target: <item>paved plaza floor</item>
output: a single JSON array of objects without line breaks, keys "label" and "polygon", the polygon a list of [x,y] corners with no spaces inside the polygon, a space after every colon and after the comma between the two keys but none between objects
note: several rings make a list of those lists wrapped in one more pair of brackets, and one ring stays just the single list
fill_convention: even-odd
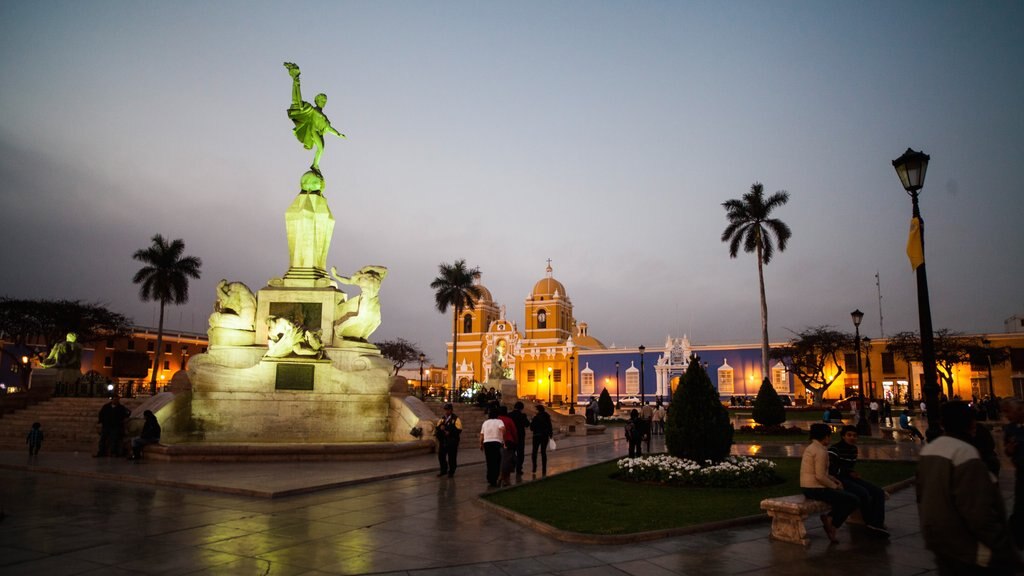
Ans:
[{"label": "paved plaza floor", "polygon": [[[634,544],[584,545],[561,542],[498,516],[475,502],[486,487],[482,457],[472,441],[462,449],[460,467],[454,479],[436,478],[436,458],[432,455],[385,462],[205,463],[130,462],[65,453],[42,453],[32,462],[25,453],[0,452],[0,502],[7,517],[0,524],[0,575],[13,576],[180,574],[266,575],[388,574],[601,576],[605,575],[858,574],[914,575],[935,573],[934,563],[920,536],[913,489],[899,491],[887,502],[887,523],[893,535],[890,541],[879,540],[855,526],[840,529],[840,544],[830,545],[817,521],[809,522],[810,547],[770,541],[768,522]],[[549,475],[626,455],[626,443],[616,435],[564,438],[549,458]],[[913,459],[918,447],[906,444],[862,447],[866,458]],[[766,456],[798,455],[792,446],[737,445],[736,451]],[[1012,493],[1012,479],[1003,474],[1003,486]],[[663,449],[659,437],[653,449]]]}]

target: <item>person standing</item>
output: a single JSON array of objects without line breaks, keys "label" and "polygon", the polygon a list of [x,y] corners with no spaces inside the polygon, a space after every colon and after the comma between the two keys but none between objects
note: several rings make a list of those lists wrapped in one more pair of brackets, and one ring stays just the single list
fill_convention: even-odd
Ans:
[{"label": "person standing", "polygon": [[480,449],[485,453],[486,471],[486,478],[489,487],[497,487],[502,455],[502,449],[506,427],[498,417],[498,409],[492,407],[488,413],[488,419],[483,422],[480,433]]},{"label": "person standing", "polygon": [[976,424],[971,408],[965,402],[953,401],[939,407],[943,435],[934,439],[921,449],[917,472],[917,500],[922,533],[926,545],[934,554],[939,574],[1013,574],[1020,564],[1005,515],[1005,509],[996,478],[992,475],[971,442]]},{"label": "person standing", "polygon": [[1005,398],[1000,402],[1000,407],[1008,422],[1003,429],[1004,454],[1013,462],[1015,476],[1014,483],[1014,499],[1013,508],[1009,520],[1013,539],[1018,548],[1024,547],[1024,406],[1015,398]]},{"label": "person standing", "polygon": [[827,536],[831,542],[838,542],[837,532],[849,515],[860,505],[856,495],[843,489],[843,484],[836,478],[828,474],[829,458],[827,448],[831,438],[831,428],[823,423],[815,423],[810,426],[810,444],[805,448],[801,459],[800,476],[800,485],[806,498],[825,502],[831,506],[830,512],[820,517]]},{"label": "person standing", "polygon": [[653,423],[654,408],[650,403],[646,403],[641,408],[642,437],[646,440],[646,449],[649,454],[651,451],[651,437],[653,430],[652,421]]},{"label": "person standing", "polygon": [[29,455],[32,456],[38,455],[44,436],[43,432],[41,429],[41,423],[35,421],[32,425],[30,430],[27,435],[26,442],[29,448]]},{"label": "person standing", "polygon": [[96,458],[110,455],[121,456],[125,424],[130,415],[130,411],[121,404],[118,396],[112,396],[107,404],[100,409],[98,416],[98,424],[100,428],[100,439]]},{"label": "person standing", "polygon": [[514,421],[509,417],[507,407],[505,406],[499,406],[498,411],[498,417],[502,422],[504,426],[503,447],[501,453],[500,476],[500,485],[505,486],[510,485],[511,472],[515,469],[516,455],[516,443],[518,439],[518,431]]},{"label": "person standing", "polygon": [[641,445],[643,437],[642,428],[643,424],[640,418],[639,413],[635,408],[630,411],[630,417],[625,425],[624,430],[628,445],[628,458],[638,457],[642,455]]},{"label": "person standing", "polygon": [[530,426],[530,420],[523,411],[524,405],[521,401],[517,401],[514,405],[514,409],[509,416],[515,425],[517,436],[517,441],[515,447],[515,467],[517,476],[522,476],[525,459],[526,431]]},{"label": "person standing", "polygon": [[444,476],[453,477],[457,466],[457,457],[462,429],[462,422],[453,412],[453,407],[452,403],[445,403],[444,408],[444,414],[439,420],[435,428],[435,435],[438,445],[438,457],[440,469],[438,477]]},{"label": "person standing", "polygon": [[536,405],[536,414],[529,427],[533,433],[531,458],[532,462],[532,474],[535,475],[537,470],[537,460],[538,448],[541,456],[542,466],[542,476],[546,476],[547,466],[547,458],[546,451],[549,441],[553,435],[553,428],[550,416],[543,405]]},{"label": "person standing", "polygon": [[886,494],[880,487],[863,479],[855,469],[858,457],[858,450],[857,446],[858,434],[856,426],[846,425],[842,427],[839,442],[829,447],[829,473],[839,479],[845,491],[855,494],[859,500],[865,526],[874,533],[880,536],[889,537],[889,533],[884,526]]}]

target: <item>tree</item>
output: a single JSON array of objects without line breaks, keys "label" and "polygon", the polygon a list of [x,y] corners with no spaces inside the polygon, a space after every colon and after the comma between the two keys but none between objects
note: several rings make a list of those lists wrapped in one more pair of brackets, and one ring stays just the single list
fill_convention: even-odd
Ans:
[{"label": "tree", "polygon": [[392,376],[397,375],[407,362],[418,361],[419,355],[423,353],[416,344],[409,342],[402,338],[395,338],[397,339],[375,343],[383,356],[393,363],[393,368]]},{"label": "tree", "polygon": [[138,250],[133,254],[133,259],[141,262],[145,265],[135,273],[133,283],[140,284],[140,297],[142,301],[158,301],[160,305],[160,313],[150,386],[151,394],[156,394],[156,382],[161,354],[165,306],[169,303],[183,304],[188,302],[189,278],[198,279],[200,276],[201,260],[193,256],[182,256],[185,248],[182,240],[178,238],[168,243],[159,233],[152,237],[152,243],[149,247]]},{"label": "tree", "polygon": [[[936,330],[933,335],[937,373],[940,381],[946,385],[948,399],[953,397],[954,370],[957,364],[969,362],[974,354],[985,347],[981,339],[974,337],[965,336],[961,333],[947,329]],[[905,331],[891,337],[885,349],[908,362],[920,362],[922,357],[921,340],[917,332]],[[997,356],[993,356],[994,364]]]},{"label": "tree", "polygon": [[603,388],[598,400],[598,414],[602,417],[609,417],[613,415],[615,410],[614,404],[606,388]]},{"label": "tree", "polygon": [[769,375],[769,346],[766,299],[763,266],[769,263],[774,254],[775,248],[772,236],[776,237],[779,251],[784,251],[791,236],[791,230],[783,221],[769,217],[774,209],[786,204],[789,198],[788,191],[779,191],[765,199],[762,183],[754,183],[749,192],[743,195],[742,199],[730,199],[722,204],[727,213],[728,224],[721,236],[721,242],[729,242],[730,257],[736,259],[741,243],[745,252],[756,252],[760,293],[762,340],[762,375]]},{"label": "tree", "polygon": [[453,352],[451,362],[451,379],[452,393],[457,383],[456,373],[457,367],[458,323],[463,309],[474,310],[476,301],[482,297],[482,292],[475,282],[482,276],[478,267],[468,268],[464,259],[460,259],[451,264],[441,263],[439,267],[439,275],[431,282],[430,287],[435,290],[435,300],[436,308],[441,314],[446,313],[450,306],[454,311],[453,326]]},{"label": "tree", "polygon": [[131,333],[131,321],[124,316],[108,309],[101,303],[84,303],[78,300],[41,300],[0,297],[0,339],[10,342],[16,346],[0,348],[2,352],[13,360],[15,364],[20,363],[19,354],[31,344],[42,343],[49,349],[59,342],[64,341],[67,334],[72,331],[78,335],[78,341],[83,344],[106,338],[126,336]]},{"label": "tree", "polygon": [[666,448],[671,455],[692,460],[702,465],[707,461],[719,462],[728,456],[733,442],[733,429],[728,412],[719,399],[718,393],[697,356],[692,355],[687,369],[675,391],[668,411],[666,423]]},{"label": "tree", "polygon": [[[813,405],[817,406],[821,404],[824,393],[844,372],[842,364],[839,360],[839,354],[856,346],[852,335],[836,330],[829,326],[820,326],[805,329],[785,345],[772,350],[771,356],[781,361],[801,382],[813,395]],[[827,369],[830,365],[836,367],[836,372],[830,377],[827,373]]]},{"label": "tree", "polygon": [[768,378],[765,378],[755,399],[752,413],[753,421],[764,426],[775,426],[780,425],[786,421],[786,417],[785,408],[780,397]]}]

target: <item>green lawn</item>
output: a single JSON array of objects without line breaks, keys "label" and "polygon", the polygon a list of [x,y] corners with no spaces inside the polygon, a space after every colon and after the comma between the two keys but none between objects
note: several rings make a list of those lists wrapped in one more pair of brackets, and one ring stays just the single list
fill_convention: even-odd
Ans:
[{"label": "green lawn", "polygon": [[[777,473],[786,480],[781,484],[759,489],[723,489],[675,487],[627,482],[611,478],[618,471],[614,460],[483,496],[489,501],[564,530],[593,534],[620,534],[683,527],[760,514],[759,503],[765,497],[799,494],[799,459],[777,459]],[[866,479],[883,486],[912,477],[917,464],[912,462],[862,461],[856,465]]]}]

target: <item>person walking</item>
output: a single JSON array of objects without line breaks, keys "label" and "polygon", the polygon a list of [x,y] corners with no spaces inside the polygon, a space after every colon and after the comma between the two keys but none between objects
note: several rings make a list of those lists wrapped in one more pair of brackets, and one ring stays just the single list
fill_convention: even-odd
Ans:
[{"label": "person walking", "polygon": [[971,442],[976,424],[972,410],[965,402],[951,401],[939,406],[942,435],[930,441],[920,452],[917,473],[917,501],[922,534],[926,547],[934,553],[938,574],[1016,574],[1021,565],[1005,515],[1005,506],[998,485],[998,479],[993,477]]},{"label": "person walking", "polygon": [[486,465],[486,479],[489,487],[497,487],[500,470],[505,431],[505,426],[498,416],[498,409],[492,407],[488,413],[488,419],[483,422],[480,433],[480,450],[484,452]]},{"label": "person walking", "polygon": [[519,434],[515,423],[510,416],[506,406],[499,406],[498,411],[498,417],[502,422],[504,426],[503,446],[501,453],[500,475],[499,482],[500,486],[509,486],[511,474],[515,468],[516,452],[516,445]]},{"label": "person walking", "polygon": [[40,449],[44,438],[44,434],[41,428],[41,423],[35,421],[32,425],[30,430],[27,435],[26,442],[28,445],[29,451],[29,455],[32,456],[38,455]]},{"label": "person walking", "polygon": [[462,429],[462,422],[453,412],[453,407],[452,403],[445,403],[444,408],[444,414],[439,420],[435,427],[435,436],[437,440],[438,457],[440,470],[438,477],[446,476],[453,477],[457,467],[457,457]]},{"label": "person walking", "polygon": [[825,502],[831,506],[830,512],[819,516],[830,542],[838,542],[837,532],[849,515],[860,505],[856,495],[844,490],[843,484],[836,478],[828,474],[829,458],[827,449],[831,438],[831,427],[823,423],[815,423],[810,426],[810,444],[805,448],[801,459],[800,476],[800,485],[806,498]]},{"label": "person walking", "polygon": [[553,435],[553,428],[550,416],[543,405],[536,405],[536,414],[531,423],[530,428],[533,433],[531,458],[532,462],[532,474],[536,476],[537,468],[537,461],[538,449],[540,453],[542,465],[542,476],[546,476],[547,468],[547,456],[546,451],[549,441]]},{"label": "person walking", "polygon": [[522,476],[525,457],[526,434],[530,424],[530,420],[523,411],[524,405],[521,401],[517,401],[514,405],[514,410],[508,415],[515,425],[517,436],[517,441],[515,447],[515,468],[517,476]]},{"label": "person walking", "polygon": [[628,445],[628,457],[632,458],[641,456],[642,451],[641,447],[643,436],[643,423],[640,418],[638,410],[632,409],[630,412],[630,417],[625,425],[624,430]]}]

